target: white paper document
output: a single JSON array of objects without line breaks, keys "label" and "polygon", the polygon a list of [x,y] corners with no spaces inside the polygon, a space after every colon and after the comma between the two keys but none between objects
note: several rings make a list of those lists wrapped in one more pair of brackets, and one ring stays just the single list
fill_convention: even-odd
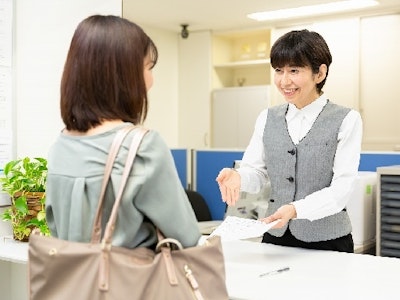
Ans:
[{"label": "white paper document", "polygon": [[228,241],[246,239],[258,237],[262,236],[266,232],[274,226],[279,220],[277,220],[267,224],[258,220],[237,217],[235,216],[227,216],[223,222],[209,235],[211,236],[216,235],[220,236],[222,241]]}]

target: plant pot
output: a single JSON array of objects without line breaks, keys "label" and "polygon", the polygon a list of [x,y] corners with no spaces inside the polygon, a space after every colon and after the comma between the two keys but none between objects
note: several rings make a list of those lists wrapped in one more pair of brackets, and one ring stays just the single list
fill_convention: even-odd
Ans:
[{"label": "plant pot", "polygon": [[[30,234],[36,227],[31,225],[25,226],[27,230],[22,230],[22,224],[25,224],[33,219],[37,217],[38,213],[42,210],[42,205],[41,201],[45,196],[45,192],[26,192],[22,193],[21,192],[14,194],[13,201],[15,204],[15,200],[22,196],[25,196],[26,200],[27,209],[28,211],[21,221],[16,219],[12,220],[13,234],[13,239],[24,242],[28,242]],[[12,207],[13,212],[17,215],[15,212],[17,208]]]}]

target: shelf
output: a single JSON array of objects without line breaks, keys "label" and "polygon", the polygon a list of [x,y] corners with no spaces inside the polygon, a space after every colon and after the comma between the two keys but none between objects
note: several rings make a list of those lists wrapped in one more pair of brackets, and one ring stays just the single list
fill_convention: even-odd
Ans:
[{"label": "shelf", "polygon": [[241,68],[257,66],[266,66],[270,64],[270,59],[260,59],[258,60],[253,60],[241,61],[237,61],[219,64],[215,64],[214,67],[215,68]]},{"label": "shelf", "polygon": [[213,80],[212,85],[214,89],[219,88],[241,86],[251,86],[266,85],[270,84],[270,61],[269,57],[270,39],[270,29],[263,29],[261,30],[249,30],[237,32],[228,32],[216,34],[213,37],[212,65],[213,75]]}]

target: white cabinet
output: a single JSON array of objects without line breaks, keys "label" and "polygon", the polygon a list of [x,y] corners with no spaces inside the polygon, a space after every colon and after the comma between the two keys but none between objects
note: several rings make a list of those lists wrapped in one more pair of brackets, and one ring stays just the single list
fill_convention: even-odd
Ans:
[{"label": "white cabinet", "polygon": [[241,87],[217,89],[213,91],[212,104],[212,147],[217,148],[239,148],[244,149],[248,144],[254,129],[255,122],[257,117],[262,110],[268,107],[269,91],[269,86],[265,85],[261,86]]},{"label": "white cabinet", "polygon": [[354,187],[351,195],[350,200],[347,204],[347,211],[351,221],[352,227],[352,235],[355,248],[364,250],[360,252],[366,252],[372,248],[375,248],[376,226],[376,200],[377,178],[377,173],[368,171],[360,171],[353,186]]},{"label": "white cabinet", "polygon": [[213,86],[211,110],[211,148],[235,148],[244,149],[248,144],[254,129],[254,124],[259,113],[269,105],[269,85],[271,81],[271,76],[269,55],[270,51],[270,29],[262,29],[249,31],[214,33],[212,46],[213,78],[212,86]]}]

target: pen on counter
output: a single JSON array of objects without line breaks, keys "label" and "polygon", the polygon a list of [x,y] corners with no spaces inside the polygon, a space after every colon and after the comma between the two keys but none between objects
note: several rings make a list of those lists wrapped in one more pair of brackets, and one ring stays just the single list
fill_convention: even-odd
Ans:
[{"label": "pen on counter", "polygon": [[274,275],[287,271],[291,270],[290,269],[289,267],[284,267],[286,268],[283,268],[275,270],[260,274],[259,277],[269,276],[270,275]]}]

